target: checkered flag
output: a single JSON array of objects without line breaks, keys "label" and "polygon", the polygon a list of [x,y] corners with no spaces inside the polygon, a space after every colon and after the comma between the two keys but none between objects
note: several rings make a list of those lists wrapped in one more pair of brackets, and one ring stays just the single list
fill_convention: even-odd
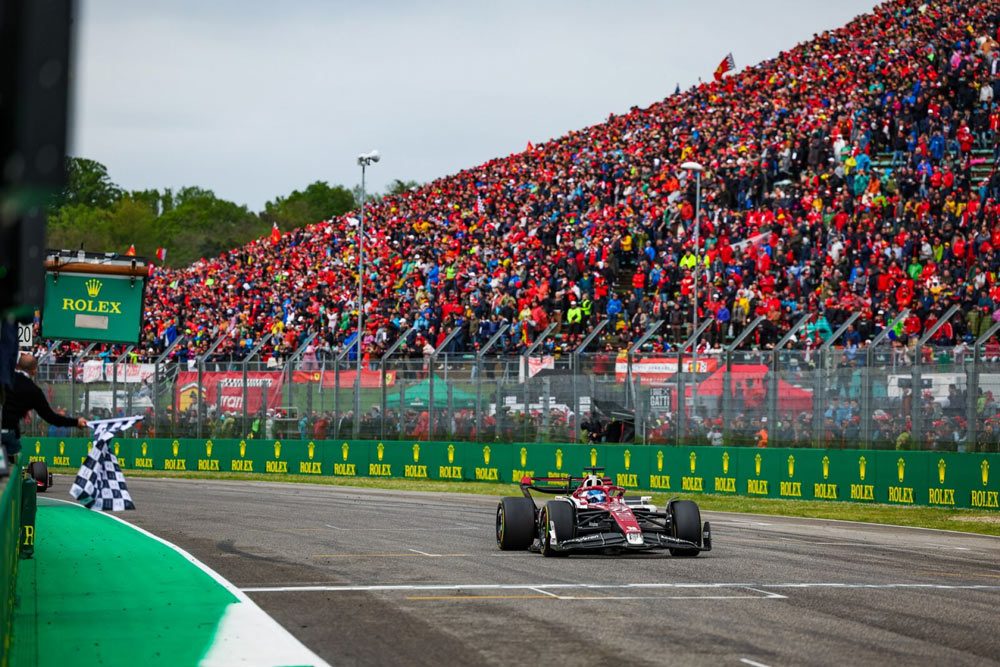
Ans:
[{"label": "checkered flag", "polygon": [[89,421],[88,425],[93,429],[93,445],[86,459],[78,472],[70,493],[75,498],[88,508],[96,510],[122,511],[136,508],[127,489],[125,478],[121,470],[117,459],[108,446],[109,441],[117,434],[124,431],[142,419],[141,416],[115,419]]}]

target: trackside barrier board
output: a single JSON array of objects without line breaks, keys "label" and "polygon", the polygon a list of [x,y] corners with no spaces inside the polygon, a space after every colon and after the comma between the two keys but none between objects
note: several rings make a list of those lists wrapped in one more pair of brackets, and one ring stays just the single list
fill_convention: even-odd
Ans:
[{"label": "trackside barrier board", "polygon": [[[585,467],[602,466],[617,483],[630,488],[677,493],[714,493],[788,499],[848,501],[1000,510],[1000,454],[875,450],[846,450],[628,445],[381,441],[326,441],[121,439],[110,443],[123,469],[174,470],[429,480],[454,480],[517,483],[524,476],[579,476]],[[84,438],[24,440],[30,460],[46,461],[50,466],[77,467],[90,449]]]},{"label": "trackside barrier board", "polygon": [[38,667],[77,665],[135,666],[142,665],[224,667],[240,665],[328,665],[261,610],[245,594],[183,550],[112,515],[89,511],[75,503],[39,498],[34,559],[22,561],[17,583],[20,605],[15,611],[13,638],[15,652],[23,656],[34,655]]}]

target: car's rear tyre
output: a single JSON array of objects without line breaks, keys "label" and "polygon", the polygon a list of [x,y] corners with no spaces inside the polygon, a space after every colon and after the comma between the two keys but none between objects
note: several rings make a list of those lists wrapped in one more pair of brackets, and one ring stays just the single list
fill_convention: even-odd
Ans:
[{"label": "car's rear tyre", "polygon": [[[701,543],[701,522],[699,508],[695,502],[687,500],[677,500],[670,504],[669,509],[672,516],[673,536],[697,544]],[[695,557],[701,552],[697,549],[671,548],[670,552],[672,556],[685,557]]]},{"label": "car's rear tyre", "polygon": [[539,527],[539,532],[542,554],[547,557],[560,557],[567,556],[568,552],[555,550],[552,545],[553,529],[557,541],[563,541],[575,537],[575,509],[569,502],[559,501],[549,501],[543,509]]},{"label": "car's rear tyre", "polygon": [[39,491],[45,491],[50,484],[50,478],[46,462],[35,461],[30,463],[29,462],[28,470],[29,474],[36,482]]},{"label": "car's rear tyre", "polygon": [[521,497],[504,497],[498,505],[496,519],[496,537],[498,547],[502,550],[524,550],[531,546],[535,532],[535,524],[534,519],[535,509],[534,504],[529,498]]}]

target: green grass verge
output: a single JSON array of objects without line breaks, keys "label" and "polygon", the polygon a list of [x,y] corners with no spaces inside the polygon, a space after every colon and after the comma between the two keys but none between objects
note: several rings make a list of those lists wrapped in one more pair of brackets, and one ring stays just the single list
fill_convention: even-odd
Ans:
[{"label": "green grass verge", "polygon": [[[904,506],[843,502],[782,500],[706,494],[687,494],[680,496],[695,500],[703,510],[810,518],[832,519],[957,531],[989,535],[1000,535],[1000,512],[968,509],[952,509],[917,506]],[[466,493],[493,496],[520,495],[518,485],[483,482],[422,481],[400,479],[387,479],[331,477],[308,477],[303,475],[127,470],[126,477],[155,478],[181,478],[281,482],[412,491]],[[75,476],[76,468],[52,468],[53,473]],[[668,498],[667,494],[653,493],[654,503],[663,504]]]}]

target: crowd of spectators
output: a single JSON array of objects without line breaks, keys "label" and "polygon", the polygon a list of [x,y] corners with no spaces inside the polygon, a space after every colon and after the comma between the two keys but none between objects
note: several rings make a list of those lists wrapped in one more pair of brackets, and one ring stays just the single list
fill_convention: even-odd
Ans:
[{"label": "crowd of spectators", "polygon": [[[542,351],[558,352],[575,347],[602,317],[612,321],[603,340],[617,350],[635,341],[656,319],[666,324],[649,343],[651,352],[667,350],[690,334],[696,293],[700,319],[713,318],[703,343],[705,349],[725,344],[756,316],[767,317],[744,345],[767,350],[806,312],[815,317],[790,347],[811,350],[856,311],[862,313],[843,344],[861,349],[904,307],[911,312],[889,338],[905,354],[953,303],[963,308],[931,341],[941,347],[972,341],[1000,319],[1000,108],[1000,5],[983,0],[890,0],[838,29],[826,31],[770,60],[588,127],[365,206],[365,302],[357,304],[358,221],[353,213],[257,241],[182,269],[156,271],[147,291],[143,342],[133,354],[140,360],[156,355],[179,334],[187,337],[175,354],[182,362],[204,353],[221,334],[226,336],[214,356],[240,359],[269,332],[274,336],[260,359],[286,359],[311,333],[318,333],[311,358],[332,357],[357,337],[358,308],[365,309],[362,355],[376,358],[412,325],[417,328],[397,354],[420,359],[460,326],[448,352],[474,352],[507,323],[496,352],[519,352],[552,323],[557,326]],[[693,160],[702,164],[699,234],[695,234],[695,178],[680,165]]]},{"label": "crowd of spectators", "polygon": [[[863,345],[903,306],[913,310],[902,336],[914,336],[932,324],[948,304],[960,303],[965,314],[944,328],[935,342],[951,344],[985,331],[1000,306],[1000,177],[996,168],[1000,89],[996,44],[999,10],[993,3],[962,0],[932,5],[896,0],[763,63],[576,132],[368,205],[364,351],[382,350],[411,325],[418,328],[409,348],[437,345],[455,326],[463,327],[452,349],[469,351],[484,343],[503,321],[512,326],[499,349],[519,349],[551,323],[558,325],[553,344],[571,345],[606,315],[626,342],[655,318],[668,322],[662,345],[687,334],[695,289],[702,317],[715,316],[709,340],[724,340],[759,313],[769,319],[746,343],[766,348],[804,311],[823,316],[817,338],[860,309],[857,333]],[[248,244],[178,271],[162,271],[152,279],[146,303],[145,349],[157,349],[180,332],[191,337],[187,354],[198,353],[221,332],[230,334],[217,353],[244,355],[265,332],[275,333],[276,345],[264,354],[287,354],[310,333],[319,330],[318,350],[335,350],[356,333],[357,219],[349,215]],[[679,166],[688,159],[703,163],[700,249],[693,246],[694,179]],[[892,154],[891,165],[876,166],[881,153]],[[702,262],[698,286],[691,277],[697,262]]]}]

